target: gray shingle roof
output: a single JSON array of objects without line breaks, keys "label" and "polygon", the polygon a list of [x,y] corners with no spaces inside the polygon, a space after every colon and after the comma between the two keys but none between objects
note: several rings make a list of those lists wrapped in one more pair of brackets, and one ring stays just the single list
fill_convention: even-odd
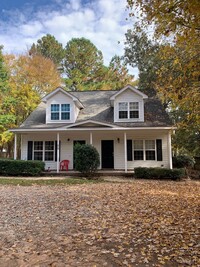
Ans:
[{"label": "gray shingle roof", "polygon": [[[69,92],[73,95],[79,99],[85,108],[80,111],[76,122],[82,122],[88,120],[92,120],[98,122],[110,124],[114,126],[127,127],[162,127],[171,126],[172,124],[169,117],[160,101],[157,99],[150,98],[145,100],[144,109],[145,117],[144,122],[130,122],[132,123],[124,122],[120,122],[114,123],[114,118],[113,109],[110,104],[110,97],[117,92],[115,91],[86,91],[82,92]],[[57,128],[62,127],[70,123],[57,123],[47,124],[45,123],[46,117],[46,103],[40,103],[38,107],[34,110],[26,120],[20,127],[22,129],[46,129]]]}]

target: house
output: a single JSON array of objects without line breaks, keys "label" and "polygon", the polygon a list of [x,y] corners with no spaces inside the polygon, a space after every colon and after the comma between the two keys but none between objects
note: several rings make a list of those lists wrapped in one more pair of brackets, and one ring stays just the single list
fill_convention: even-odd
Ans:
[{"label": "house", "polygon": [[168,116],[159,100],[155,98],[148,98],[148,96],[140,91],[129,85],[118,91],[93,91],[69,92],[59,87],[44,97],[39,105],[30,115],[20,127],[11,131],[15,133],[15,150],[14,156],[16,160],[16,150],[17,138],[21,137],[21,160],[41,160],[45,162],[45,168],[59,171],[59,167],[60,161],[65,159],[70,161],[69,169],[74,170],[73,150],[75,143],[86,144],[91,144],[98,150],[100,157],[100,169],[124,170],[126,172],[139,166],[144,167],[161,167],[172,168],[171,137],[172,124]]}]

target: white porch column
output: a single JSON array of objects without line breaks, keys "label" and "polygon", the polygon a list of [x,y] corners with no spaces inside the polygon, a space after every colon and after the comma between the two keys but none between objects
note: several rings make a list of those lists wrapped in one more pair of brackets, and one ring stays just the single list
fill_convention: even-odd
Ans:
[{"label": "white porch column", "polygon": [[91,131],[90,133],[90,145],[94,144],[93,143],[93,135]]},{"label": "white porch column", "polygon": [[17,158],[17,135],[15,132],[14,139],[14,160],[18,159]]},{"label": "white porch column", "polygon": [[125,131],[124,134],[124,153],[125,167],[125,173],[127,173],[127,136]]},{"label": "white porch column", "polygon": [[173,168],[172,161],[172,154],[171,139],[171,133],[169,130],[168,137],[168,148],[169,160],[169,164],[171,170]]},{"label": "white porch column", "polygon": [[60,149],[60,145],[59,147],[60,140],[59,133],[57,133],[57,173],[59,173],[59,161]]}]

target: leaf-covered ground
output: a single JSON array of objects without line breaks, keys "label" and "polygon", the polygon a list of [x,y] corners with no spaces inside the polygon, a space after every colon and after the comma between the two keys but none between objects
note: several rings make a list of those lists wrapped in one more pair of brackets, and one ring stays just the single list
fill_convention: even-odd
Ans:
[{"label": "leaf-covered ground", "polygon": [[198,243],[200,227],[199,223],[200,211],[200,182],[145,181],[135,181],[131,183],[106,183],[65,186],[40,186],[36,185],[28,187],[4,185],[0,186],[0,267],[35,266],[73,267],[132,266],[166,266],[170,267],[177,266],[200,266],[199,256],[200,247]]}]

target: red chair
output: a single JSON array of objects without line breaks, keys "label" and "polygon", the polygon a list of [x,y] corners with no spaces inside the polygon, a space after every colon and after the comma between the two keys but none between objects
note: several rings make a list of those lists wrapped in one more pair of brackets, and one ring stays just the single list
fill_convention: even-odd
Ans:
[{"label": "red chair", "polygon": [[61,171],[65,169],[66,169],[67,172],[68,170],[68,166],[70,162],[69,160],[62,160],[60,163],[60,169]]}]

